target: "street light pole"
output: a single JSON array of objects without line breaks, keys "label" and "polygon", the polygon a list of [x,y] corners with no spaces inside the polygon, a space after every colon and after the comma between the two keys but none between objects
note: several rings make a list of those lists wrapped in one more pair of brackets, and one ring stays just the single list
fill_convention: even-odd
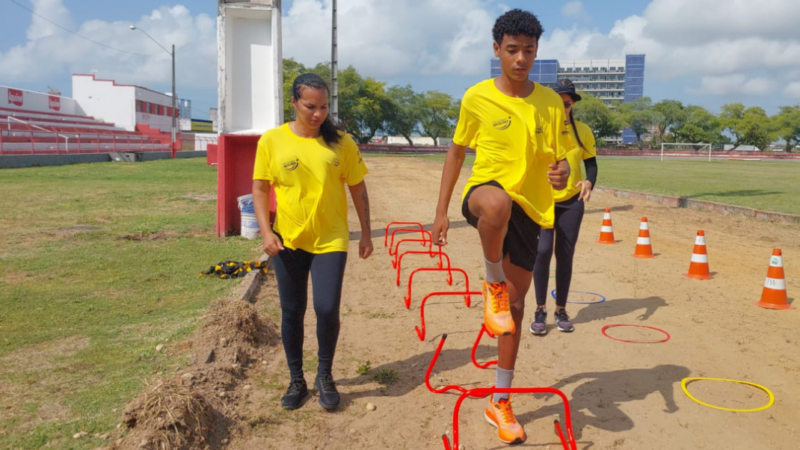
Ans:
[{"label": "street light pole", "polygon": [[177,139],[177,109],[176,104],[177,100],[176,95],[176,82],[175,59],[175,46],[173,43],[171,52],[163,46],[145,31],[133,25],[130,25],[130,29],[134,31],[138,30],[145,34],[150,39],[171,56],[172,60],[172,106],[171,137],[171,150],[173,159],[176,155],[176,151],[175,147]]},{"label": "street light pole", "polygon": [[337,9],[337,0],[332,0],[332,40],[331,73],[331,90],[330,113],[333,124],[338,125],[339,117],[338,99],[339,95],[338,90],[338,38]]}]

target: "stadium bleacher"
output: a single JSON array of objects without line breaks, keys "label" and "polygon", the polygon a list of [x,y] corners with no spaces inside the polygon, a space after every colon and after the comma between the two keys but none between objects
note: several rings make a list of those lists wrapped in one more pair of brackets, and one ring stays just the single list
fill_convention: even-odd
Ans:
[{"label": "stadium bleacher", "polygon": [[127,131],[110,123],[104,122],[93,117],[47,112],[23,110],[0,107],[0,155],[43,154],[68,154],[85,153],[170,151],[169,134],[147,128],[145,133]]}]

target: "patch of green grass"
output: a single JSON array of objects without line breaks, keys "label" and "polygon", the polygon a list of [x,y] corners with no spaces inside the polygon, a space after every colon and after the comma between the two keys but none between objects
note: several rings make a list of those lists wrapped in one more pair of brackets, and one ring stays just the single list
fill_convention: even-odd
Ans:
[{"label": "patch of green grass", "polygon": [[[0,391],[11,394],[0,398],[0,409],[14,419],[0,419],[0,448],[38,449],[48,442],[55,448],[92,449],[104,443],[88,438],[72,441],[75,432],[104,433],[114,429],[126,401],[140,392],[143,381],[161,373],[169,373],[187,363],[181,355],[169,354],[173,342],[186,338],[196,327],[198,319],[212,300],[229,294],[237,282],[199,276],[199,272],[220,261],[250,259],[259,253],[257,243],[238,238],[218,239],[215,235],[215,202],[190,199],[184,195],[215,195],[216,168],[207,166],[204,158],[127,164],[109,163],[3,170],[0,179],[0,230],[0,377]],[[59,344],[74,341],[84,344],[62,352]],[[157,344],[165,344],[167,353],[154,351]]]},{"label": "patch of green grass", "polygon": [[365,375],[369,373],[371,369],[371,362],[369,361],[364,362],[366,363],[362,363],[358,364],[357,369],[357,373],[360,375]]},{"label": "patch of green grass", "polygon": [[602,186],[702,200],[792,214],[800,214],[800,203],[796,200],[800,192],[800,164],[794,162],[760,161],[705,161],[640,159],[600,158],[598,162],[599,168],[598,184]]},{"label": "patch of green grass", "polygon": [[[800,163],[789,161],[715,161],[667,159],[663,162],[657,159],[615,158],[598,157],[598,184],[601,186],[708,201],[792,214],[800,214],[800,202],[795,201],[800,194]],[[417,157],[426,160],[443,162],[445,155],[423,155]],[[472,167],[474,156],[466,155],[465,167]]]},{"label": "patch of green grass", "polygon": [[372,376],[373,380],[384,386],[390,386],[397,382],[399,377],[397,371],[393,369],[380,368],[376,370]]}]

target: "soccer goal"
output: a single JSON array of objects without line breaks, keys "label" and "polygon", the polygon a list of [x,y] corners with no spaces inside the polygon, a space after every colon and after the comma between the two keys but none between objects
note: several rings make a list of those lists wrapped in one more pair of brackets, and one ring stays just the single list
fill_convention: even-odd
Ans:
[{"label": "soccer goal", "polygon": [[664,158],[665,149],[667,152],[672,151],[685,151],[689,150],[697,152],[708,152],[708,161],[712,161],[711,160],[712,145],[707,143],[661,143],[661,162]]}]

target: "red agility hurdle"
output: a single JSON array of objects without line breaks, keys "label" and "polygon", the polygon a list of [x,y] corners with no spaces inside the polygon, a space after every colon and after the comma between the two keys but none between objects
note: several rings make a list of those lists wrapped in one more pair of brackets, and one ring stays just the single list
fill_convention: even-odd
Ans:
[{"label": "red agility hurdle", "polygon": [[566,396],[562,391],[552,388],[495,388],[497,387],[468,389],[455,385],[449,385],[435,390],[430,384],[429,379],[447,337],[446,333],[442,337],[427,371],[425,380],[426,386],[431,392],[439,394],[452,390],[462,393],[456,402],[453,415],[453,439],[452,446],[446,434],[442,434],[442,440],[445,450],[459,450],[459,439],[458,416],[461,405],[466,398],[483,398],[498,393],[502,394],[543,393],[558,395],[564,402],[566,438],[558,420],[554,420],[554,427],[564,450],[577,450],[576,442],[572,431],[571,412],[569,402]]},{"label": "red agility hurdle", "polygon": [[483,364],[478,363],[475,356],[477,349],[482,338],[485,332],[491,339],[496,337],[486,329],[485,324],[482,324],[481,329],[474,344],[472,349],[471,356],[472,361],[475,366],[481,369],[487,369],[490,365],[495,365],[499,362],[495,360],[489,361]]},{"label": "red agility hurdle", "polygon": [[399,247],[401,243],[408,242],[419,242],[424,248],[427,244],[428,252],[433,253],[432,247],[433,247],[432,241],[424,237],[422,239],[414,239],[410,238],[404,239],[399,240],[394,246],[394,252],[392,252],[392,248],[389,249],[389,254],[394,257],[392,260],[392,267],[395,268],[397,267],[398,258],[399,254]]},{"label": "red agility hurdle", "polygon": [[463,295],[467,307],[470,307],[471,299],[471,295],[482,295],[482,292],[458,291],[453,292],[433,292],[424,297],[420,305],[421,327],[414,327],[420,341],[424,341],[426,332],[424,313],[425,302],[431,297],[436,296],[444,296]]},{"label": "red agility hurdle", "polygon": [[389,244],[389,254],[394,255],[392,250],[394,246],[395,238],[396,233],[400,232],[409,233],[420,233],[421,237],[427,241],[432,241],[431,233],[427,230],[415,229],[403,228],[399,228],[392,231],[391,238]]},{"label": "red agility hurdle", "polygon": [[404,255],[411,254],[423,254],[432,257],[438,256],[439,258],[437,265],[438,268],[444,268],[443,261],[443,256],[447,263],[447,270],[451,270],[451,265],[449,256],[441,250],[441,246],[438,246],[439,250],[431,252],[427,251],[406,251],[399,254],[397,263],[396,267],[397,271],[396,278],[396,285],[400,287],[400,278],[402,267],[402,260]]},{"label": "red agility hurdle", "polygon": [[424,228],[422,224],[418,222],[391,222],[385,226],[385,233],[384,246],[386,247],[387,245],[390,227],[395,226],[417,225],[417,230],[423,230]]},{"label": "red agility hurdle", "polygon": [[[448,277],[446,281],[449,286],[453,284],[452,272],[459,272],[463,274],[465,278],[465,290],[469,292],[469,279],[468,275],[464,270],[457,268],[418,268],[410,273],[408,283],[408,295],[404,299],[406,308],[409,309],[410,307],[412,295],[412,284],[414,275],[419,272],[436,272],[440,271],[444,272],[448,272]],[[467,295],[467,307],[471,306],[471,302]]]}]

